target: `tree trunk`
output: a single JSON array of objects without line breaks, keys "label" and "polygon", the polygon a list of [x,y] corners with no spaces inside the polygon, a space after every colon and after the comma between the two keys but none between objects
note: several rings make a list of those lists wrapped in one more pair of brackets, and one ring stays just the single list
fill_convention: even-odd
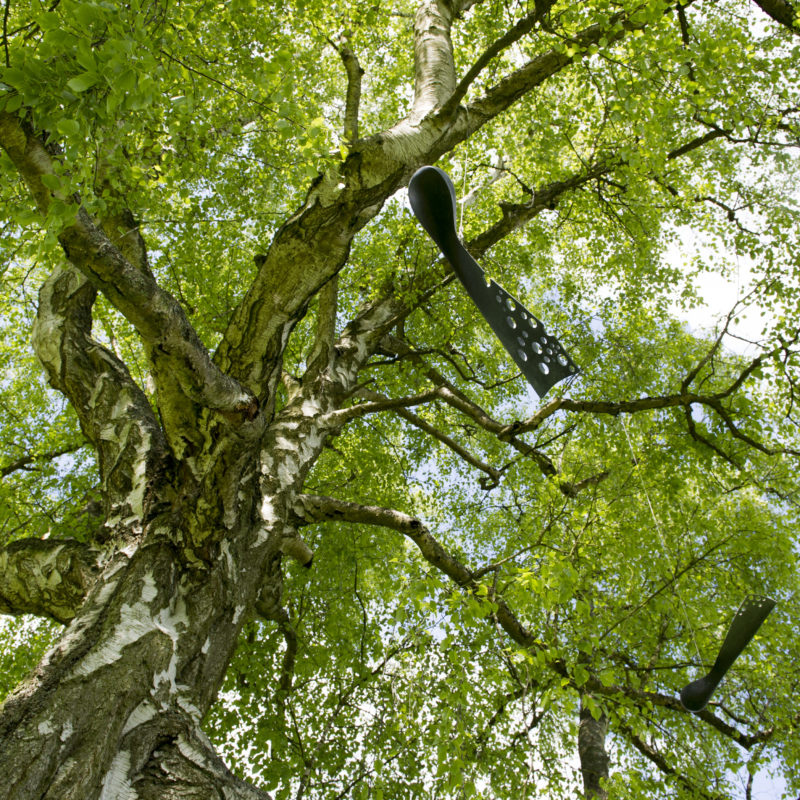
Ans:
[{"label": "tree trunk", "polygon": [[608,793],[602,784],[608,777],[609,759],[605,746],[605,742],[608,726],[608,718],[604,713],[596,720],[592,714],[582,695],[581,700],[578,740],[578,745],[584,788],[584,795],[587,800],[606,800]]},{"label": "tree trunk", "polygon": [[118,550],[107,562],[99,579],[80,611],[32,677],[7,699],[0,715],[0,777],[8,800],[39,798],[152,797],[212,796],[214,786],[224,785],[233,797],[264,797],[243,787],[221,764],[198,727],[215,696],[245,617],[243,599],[260,592],[266,565],[279,557],[274,537],[257,544],[247,536],[250,547],[222,544],[211,562],[188,564],[169,540],[178,538],[177,532],[158,525],[139,546]]}]

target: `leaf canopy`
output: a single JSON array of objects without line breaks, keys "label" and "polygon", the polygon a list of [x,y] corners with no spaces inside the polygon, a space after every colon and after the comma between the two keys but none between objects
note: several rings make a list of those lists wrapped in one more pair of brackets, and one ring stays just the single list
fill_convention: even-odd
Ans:
[{"label": "leaf canopy", "polygon": [[[286,565],[282,598],[290,624],[249,620],[205,728],[235,771],[280,798],[564,797],[580,783],[577,750],[579,708],[609,721],[609,797],[738,797],[738,776],[774,770],[793,797],[800,789],[800,741],[795,703],[798,618],[798,435],[795,403],[800,325],[798,165],[800,38],[745,0],[670,2],[553,3],[537,28],[500,51],[465,89],[462,120],[474,129],[438,154],[463,199],[463,239],[480,252],[485,270],[556,331],[582,371],[546,400],[573,402],[550,409],[530,391],[409,214],[401,188],[354,237],[338,277],[337,331],[370,304],[392,295],[412,308],[392,332],[408,349],[378,348],[362,371],[363,389],[394,399],[427,392],[438,376],[493,422],[442,401],[360,417],[330,440],[305,480],[304,493],[404,511],[418,520],[477,578],[471,589],[454,583],[399,532],[352,521],[326,521],[304,530],[315,555],[312,570]],[[74,409],[48,383],[28,344],[40,286],[63,254],[58,235],[76,220],[75,198],[97,219],[117,220],[126,209],[144,236],[154,277],[178,302],[207,350],[215,351],[258,274],[260,257],[317,188],[335,182],[361,150],[345,136],[345,42],[363,71],[358,123],[361,142],[379,140],[411,111],[414,98],[414,2],[103,2],[17,2],[5,7],[0,111],[44,132],[54,171],[40,177],[50,200],[39,208],[6,151],[0,151],[2,305],[0,351],[0,544],[28,537],[95,540],[98,467]],[[708,716],[690,716],[675,705],[680,688],[711,663],[734,610],[748,593],[768,593],[779,605],[724,683]],[[525,3],[467,2],[451,29],[456,79],[531,11]],[[111,297],[100,297],[94,307],[92,335],[120,358],[155,409],[159,407],[148,347]],[[50,629],[13,622],[1,629],[2,693],[7,693],[52,640]],[[285,349],[278,411],[306,372],[323,302],[316,294],[295,320]],[[706,275],[735,279],[745,263],[753,276],[732,313],[692,330],[684,315],[700,306]],[[546,64],[565,62],[500,110],[497,89],[528,64]],[[513,642],[499,623],[502,601],[532,638]],[[762,315],[753,335],[734,325],[744,313]],[[643,398],[684,398],[648,407]],[[525,419],[518,437],[505,426]]]}]

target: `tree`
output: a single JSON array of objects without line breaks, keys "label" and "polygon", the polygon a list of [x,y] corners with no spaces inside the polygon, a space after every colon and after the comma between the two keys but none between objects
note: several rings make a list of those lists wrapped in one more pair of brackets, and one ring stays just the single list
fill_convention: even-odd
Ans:
[{"label": "tree", "polygon": [[[4,701],[0,714],[0,780],[9,798],[520,797],[542,796],[728,798],[764,767],[779,771],[793,792],[800,786],[796,689],[798,438],[794,404],[799,362],[797,162],[800,42],[792,4],[735,0],[498,3],[493,0],[424,0],[412,3],[101,2],[5,0],[0,105],[4,274],[0,612],[20,618],[4,627]],[[530,391],[408,212],[402,191],[417,168],[435,162],[450,171],[462,197],[463,237],[474,256],[557,333],[583,371],[540,402]],[[779,605],[704,712],[683,711],[677,692],[710,665],[733,611],[748,593],[768,593]],[[713,331],[690,331],[673,310],[694,305],[703,273],[724,273],[737,258],[753,264],[753,286]],[[748,306],[766,314],[758,340],[736,350],[736,319]],[[691,231],[698,257],[681,260],[677,245]]]}]

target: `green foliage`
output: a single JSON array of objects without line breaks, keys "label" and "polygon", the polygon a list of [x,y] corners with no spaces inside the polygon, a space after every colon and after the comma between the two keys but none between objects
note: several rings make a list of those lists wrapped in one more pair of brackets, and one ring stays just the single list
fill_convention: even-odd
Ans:
[{"label": "green foliage", "polygon": [[[287,569],[283,598],[297,642],[272,623],[250,621],[206,727],[234,769],[278,797],[371,798],[563,797],[575,792],[578,691],[595,681],[587,703],[593,717],[609,716],[613,757],[608,793],[615,798],[733,796],[734,772],[772,766],[794,794],[800,790],[800,741],[794,707],[798,614],[797,351],[792,347],[764,359],[725,403],[729,419],[700,404],[619,415],[557,412],[523,438],[550,460],[554,475],[443,402],[413,409],[420,418],[502,473],[499,485],[409,421],[388,413],[360,418],[330,443],[307,480],[305,491],[403,510],[421,519],[447,550],[474,570],[488,566],[475,593],[455,587],[395,531],[331,522],[309,532],[314,569]],[[23,115],[48,135],[58,166],[44,185],[59,195],[43,219],[4,153],[0,154],[0,207],[10,210],[0,240],[4,305],[0,314],[0,467],[32,458],[0,481],[0,546],[23,536],[88,537],[95,468],[72,410],[50,390],[27,345],[39,285],[61,255],[55,235],[75,214],[64,198],[76,192],[89,212],[109,216],[125,205],[141,225],[156,278],[181,304],[204,343],[213,350],[255,273],[255,260],[321,174],[334,172],[349,153],[342,130],[346,76],[333,44],[345,30],[365,72],[360,121],[362,137],[378,133],[406,113],[413,86],[412,3],[278,2],[22,2],[8,3],[8,65],[0,68],[0,110]],[[487,252],[485,269],[556,331],[582,369],[579,379],[552,391],[579,401],[619,401],[673,394],[713,347],[714,331],[689,329],[679,314],[699,305],[704,275],[732,275],[739,260],[754,264],[754,289],[748,304],[765,315],[757,352],[770,352],[798,330],[800,302],[796,141],[800,53],[796,42],[737,0],[687,5],[688,41],[671,5],[596,0],[554,5],[547,24],[500,54],[471,86],[466,101],[474,100],[520,64],[554,50],[576,60],[441,159],[461,194],[475,192],[463,215],[465,241],[501,220],[502,210],[600,163],[610,170],[570,191]],[[532,416],[538,401],[454,281],[426,298],[402,324],[402,334],[431,367],[503,424]],[[437,259],[398,195],[357,237],[339,281],[339,327],[388,290],[416,300]],[[722,687],[715,713],[735,728],[774,732],[749,752],[690,715],[665,708],[645,693],[674,696],[711,661],[735,608],[750,591],[768,593],[779,605]],[[459,75],[521,16],[523,6],[486,0],[470,10],[452,32]],[[7,694],[54,635],[50,628],[11,623],[0,628],[0,696]],[[101,297],[94,309],[94,335],[118,354],[147,393],[149,363],[131,326]],[[430,389],[424,366],[382,354],[364,370],[371,389],[395,398]],[[727,336],[689,387],[708,396],[728,390],[751,361]],[[318,315],[313,303],[289,341],[284,369],[302,375]],[[634,10],[635,31],[611,30],[598,44],[583,50],[574,33],[620,10]],[[524,649],[497,630],[501,599],[536,638]],[[703,247],[690,259],[679,252],[688,229]],[[633,740],[661,752],[673,772],[661,769]],[[711,130],[725,133],[694,148]]]},{"label": "green foliage", "polygon": [[0,631],[0,703],[10,693],[35,666],[48,648],[56,639],[60,632],[56,623],[46,620],[27,618],[4,618]]}]

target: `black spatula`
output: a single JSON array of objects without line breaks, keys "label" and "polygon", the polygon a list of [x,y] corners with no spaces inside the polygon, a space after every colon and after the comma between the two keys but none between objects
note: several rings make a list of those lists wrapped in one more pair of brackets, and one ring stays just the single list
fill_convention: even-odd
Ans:
[{"label": "black spatula", "polygon": [[542,398],[552,386],[563,379],[578,372],[578,368],[555,337],[547,333],[542,323],[516,299],[486,275],[461,243],[456,232],[456,199],[453,185],[446,173],[437,167],[424,166],[411,177],[408,189],[410,203],[414,214],[449,262],[471,298],[496,335],[538,395]]},{"label": "black spatula", "polygon": [[775,601],[765,596],[750,596],[742,603],[733,620],[711,671],[703,677],[690,683],[681,691],[680,698],[683,705],[688,711],[699,712],[705,707],[721,680],[743,650],[751,640],[775,605]]}]

